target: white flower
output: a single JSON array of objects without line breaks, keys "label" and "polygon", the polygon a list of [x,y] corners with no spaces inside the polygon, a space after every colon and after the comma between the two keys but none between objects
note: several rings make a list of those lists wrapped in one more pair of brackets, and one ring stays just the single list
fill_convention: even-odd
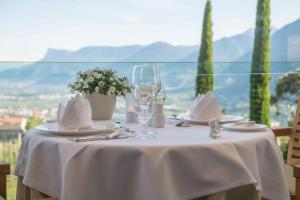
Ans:
[{"label": "white flower", "polygon": [[76,90],[80,88],[81,87],[81,83],[77,82],[76,84],[75,82],[74,89]]},{"label": "white flower", "polygon": [[90,82],[94,82],[94,78],[91,76],[90,75],[87,79],[88,84]]},{"label": "white flower", "polygon": [[116,88],[114,86],[110,86],[109,90],[107,91],[107,95],[113,95],[115,92]]},{"label": "white flower", "polygon": [[128,86],[128,80],[123,80],[122,83],[124,86]]},{"label": "white flower", "polygon": [[100,89],[97,85],[95,88],[95,92],[98,93],[99,93],[99,89]]},{"label": "white flower", "polygon": [[89,86],[86,82],[85,84],[84,82],[83,89],[85,89],[89,88]]},{"label": "white flower", "polygon": [[98,79],[102,78],[102,74],[96,73],[95,72],[94,77]]},{"label": "white flower", "polygon": [[101,87],[105,85],[106,84],[102,81],[101,80],[98,84],[99,87]]},{"label": "white flower", "polygon": [[127,89],[123,89],[122,92],[123,94],[127,94]]},{"label": "white flower", "polygon": [[128,86],[128,82],[125,77],[118,77],[118,76],[115,71],[114,71],[110,69],[106,69],[97,67],[95,68],[88,69],[84,71],[78,71],[76,74],[76,81],[73,82],[69,84],[71,91],[88,92],[88,90],[91,91],[98,93],[102,92],[103,89],[108,87],[106,94],[109,95],[123,96],[130,91],[127,87]]}]

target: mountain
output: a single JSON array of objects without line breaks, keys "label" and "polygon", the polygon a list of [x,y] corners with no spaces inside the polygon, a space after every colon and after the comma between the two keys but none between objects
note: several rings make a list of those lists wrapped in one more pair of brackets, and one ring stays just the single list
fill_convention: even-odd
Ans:
[{"label": "mountain", "polygon": [[164,42],[156,42],[149,45],[132,45],[116,47],[107,46],[103,47],[88,47],[82,48],[76,51],[59,50],[55,49],[49,49],[44,57],[39,61],[17,69],[7,69],[0,72],[0,79],[7,79],[17,81],[32,81],[41,84],[65,84],[71,80],[74,75],[78,70],[82,70],[96,66],[106,66],[114,69],[125,75],[130,75],[130,68],[133,64],[129,62],[161,62],[174,61],[181,59],[197,49],[197,46],[174,46]]},{"label": "mountain", "polygon": [[69,56],[72,52],[72,51],[67,50],[55,49],[49,48],[46,53],[46,54],[42,60],[45,61],[49,61],[53,60],[60,61]]},{"label": "mountain", "polygon": [[40,61],[53,62],[53,61],[58,62],[95,62],[100,61],[111,62],[118,61],[124,59],[138,51],[144,47],[140,45],[127,45],[129,46],[113,47],[109,46],[97,47],[96,46],[86,47],[80,49],[76,51],[72,51],[53,49],[49,48],[46,54]]},{"label": "mountain", "polygon": [[156,42],[146,46],[139,51],[134,54],[123,60],[121,61],[126,62],[172,62],[176,61],[185,57],[192,52],[194,52],[197,48],[197,46],[174,46],[169,44],[165,42]]},{"label": "mountain", "polygon": [[[300,23],[300,19],[299,19],[291,23],[274,32],[271,36],[271,51],[270,60],[272,64],[271,72],[285,72],[293,69],[295,65],[287,65],[286,62],[295,62],[300,61]],[[252,48],[237,60],[238,63],[242,63],[246,62],[250,63],[242,67],[238,67],[236,63],[233,64],[227,68],[226,73],[249,73],[252,55]]]},{"label": "mountain", "polygon": [[[0,72],[0,79],[19,81],[30,81],[34,83],[45,84],[65,84],[72,79],[76,71],[85,69],[96,66],[102,66],[112,68],[116,70],[123,75],[130,76],[134,62],[152,62],[159,66],[168,86],[173,87],[186,87],[190,88],[194,86],[194,78],[196,70],[199,45],[183,46],[176,46],[163,42],[156,42],[148,45],[107,46],[94,46],[82,48],[76,51],[72,51],[55,49],[49,49],[46,54],[40,61],[17,68],[7,69]],[[244,73],[248,74],[250,70],[250,65],[254,35],[252,28],[243,33],[223,38],[214,42],[213,46],[214,50],[214,57],[213,55],[215,73],[233,74]],[[272,64],[272,72],[283,72],[297,67],[284,62],[296,59],[299,54],[300,38],[300,19],[288,25],[287,25],[273,33],[271,39],[272,48],[271,57],[271,61],[285,61],[282,63]],[[237,80],[235,76],[220,76],[216,75],[216,85],[222,85],[221,89],[228,85],[222,84],[230,78],[231,80],[229,86],[233,87]],[[247,75],[239,85],[248,84]],[[233,88],[228,87],[230,91]]]},{"label": "mountain", "polygon": [[[221,39],[214,42],[213,47],[213,61],[216,62],[233,62],[235,61],[246,53],[251,49],[253,45],[254,33],[254,29],[250,29],[245,32],[229,37],[225,37]],[[190,61],[196,62],[198,57],[199,52],[197,48],[197,52],[196,50],[181,61],[192,62]]]},{"label": "mountain", "polygon": [[[273,73],[271,81],[271,91],[273,91],[277,81],[281,74],[295,69],[299,67],[300,65],[300,19],[299,19],[281,28],[274,32],[271,36],[271,53],[270,58],[271,64],[271,73]],[[249,94],[249,78],[251,67],[252,49],[246,53],[242,56],[236,62],[229,65],[224,69],[224,74],[229,74],[226,76],[216,76],[216,80],[217,84],[224,83],[228,82],[228,84],[223,84],[223,87],[218,88],[225,94],[229,95],[238,95],[242,90],[245,94]],[[236,74],[240,74],[240,76],[236,76]],[[275,73],[280,73],[276,76]]]},{"label": "mountain", "polygon": [[[213,51],[214,71],[216,73],[222,73],[226,67],[226,66],[230,65],[230,62],[234,62],[239,59],[243,55],[251,50],[253,46],[254,34],[254,29],[248,29],[248,30],[240,34],[235,35],[230,37],[225,37],[218,40],[213,43]],[[180,61],[181,62],[197,62],[198,55],[199,53],[199,49],[198,49]],[[196,67],[196,63],[193,63],[184,65],[190,65],[185,67],[189,68],[194,68]],[[181,70],[179,66],[179,69],[176,69],[177,73]],[[195,68],[193,72],[194,73],[196,73]]]},{"label": "mountain", "polygon": [[[86,69],[95,66],[105,66],[113,68],[124,74],[130,76],[129,72],[133,64],[132,62],[158,62],[157,65],[161,65],[167,71],[179,72],[183,71],[182,64],[177,64],[173,62],[196,62],[198,54],[198,45],[186,46],[176,46],[163,42],[156,42],[148,45],[131,45],[114,47],[110,46],[90,47],[85,47],[75,51],[53,49],[49,49],[44,57],[39,61],[17,69],[7,69],[0,72],[0,78],[18,81],[35,81],[40,84],[66,84],[77,71]],[[215,60],[235,60],[244,52],[249,50],[250,46],[247,41],[252,39],[251,31],[246,32],[232,37],[222,39],[215,42],[214,45],[216,53]],[[185,64],[184,70],[194,69],[195,64]],[[167,64],[163,65],[164,62],[170,62],[173,64]]]},{"label": "mountain", "polygon": [[82,48],[77,51],[70,51],[53,49],[49,49],[44,57],[41,61],[45,61],[49,62],[53,61],[58,62],[160,62],[175,61],[182,58],[186,56],[197,49],[197,46],[174,46],[164,42],[157,42],[147,45],[134,45],[111,47],[113,46],[97,47],[86,47]]},{"label": "mountain", "polygon": [[271,40],[271,49],[272,47],[271,56],[271,60],[274,61],[278,62],[285,61],[300,61],[300,19],[297,20],[285,26],[273,34]]}]

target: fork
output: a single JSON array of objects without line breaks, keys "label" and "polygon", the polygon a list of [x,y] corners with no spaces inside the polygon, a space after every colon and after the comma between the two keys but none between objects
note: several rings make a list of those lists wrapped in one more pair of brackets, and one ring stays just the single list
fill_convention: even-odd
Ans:
[{"label": "fork", "polygon": [[[119,138],[121,139],[120,136],[120,131],[115,131],[107,135],[103,136],[94,136],[82,137],[72,138],[68,138],[68,140],[75,142],[81,142],[90,141],[103,140],[107,140]],[[125,138],[129,136],[124,136],[121,138]]]}]

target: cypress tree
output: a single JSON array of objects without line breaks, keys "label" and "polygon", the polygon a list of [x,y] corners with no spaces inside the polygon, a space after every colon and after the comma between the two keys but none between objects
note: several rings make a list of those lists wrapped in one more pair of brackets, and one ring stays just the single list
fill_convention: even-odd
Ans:
[{"label": "cypress tree", "polygon": [[214,80],[213,70],[212,57],[213,40],[212,26],[211,9],[212,11],[211,1],[207,0],[205,8],[204,16],[203,20],[202,35],[200,50],[198,58],[198,70],[196,80],[196,95],[200,93],[205,93],[213,90]]},{"label": "cypress tree", "polygon": [[251,70],[250,85],[250,119],[262,124],[270,125],[270,92],[269,88],[270,76],[269,74],[270,70],[270,11],[270,0],[258,0],[257,9],[256,23],[255,32],[255,38],[253,50]]}]

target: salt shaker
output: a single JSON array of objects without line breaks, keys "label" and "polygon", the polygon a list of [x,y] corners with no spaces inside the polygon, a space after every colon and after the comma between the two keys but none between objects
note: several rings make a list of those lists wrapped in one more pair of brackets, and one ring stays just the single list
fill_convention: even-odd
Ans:
[{"label": "salt shaker", "polygon": [[164,105],[162,103],[158,103],[157,105],[156,103],[155,113],[152,118],[152,126],[155,128],[164,128],[165,126],[165,121],[166,119],[163,108]]},{"label": "salt shaker", "polygon": [[214,118],[210,120],[209,123],[210,130],[209,135],[211,138],[216,139],[220,137],[220,121],[216,118]]}]

